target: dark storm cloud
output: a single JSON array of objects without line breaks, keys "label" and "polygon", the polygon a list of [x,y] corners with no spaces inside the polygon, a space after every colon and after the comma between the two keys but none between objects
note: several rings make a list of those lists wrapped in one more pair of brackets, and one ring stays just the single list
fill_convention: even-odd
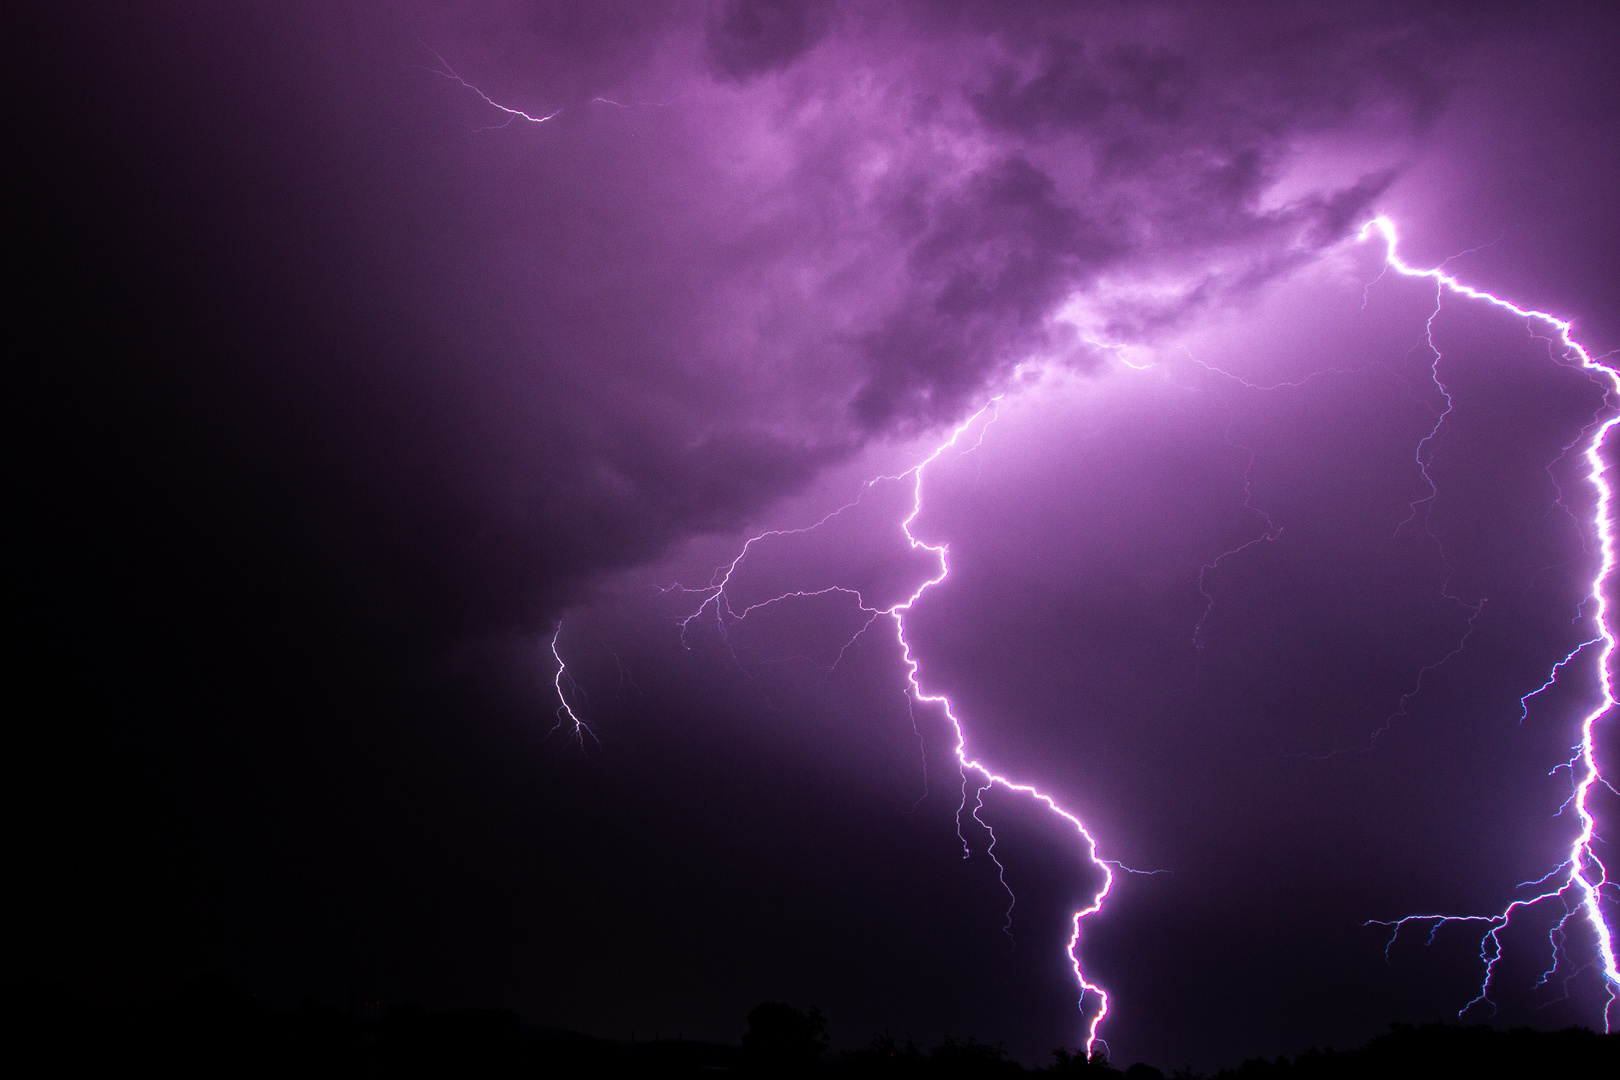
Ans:
[{"label": "dark storm cloud", "polygon": [[[975,142],[979,156],[990,158],[952,185],[934,160],[885,181],[891,209],[876,225],[909,251],[894,309],[864,336],[865,375],[853,402],[856,418],[873,430],[949,421],[1021,361],[1036,357],[1089,361],[1050,319],[1065,302],[1088,304],[1094,324],[1114,338],[1143,337],[1178,322],[1214,298],[1250,289],[1343,238],[1393,179],[1403,146],[1422,132],[1444,95],[1439,67],[1456,37],[1426,20],[1369,19],[1347,31],[1284,7],[1236,17],[1199,7],[1152,8],[1132,14],[1114,5],[1065,5],[1036,16],[1037,7],[947,13],[919,6],[914,21],[861,26],[859,35],[878,44],[828,63],[837,74],[864,63],[881,77],[905,79],[918,126]],[[1365,126],[1374,117],[1388,161],[1371,172],[1267,202],[1269,192],[1303,156],[1303,138]],[[1102,274],[1133,281],[1135,297],[1094,297],[1094,287]],[[965,125],[942,101],[964,104],[980,123]],[[928,57],[905,68],[892,58]]]},{"label": "dark storm cloud", "polygon": [[[1444,27],[1376,8],[1347,26],[1278,8],[1240,18],[1201,6],[834,7],[824,4],[613,5],[540,3],[435,7],[403,20],[390,9],[190,11],[104,24],[96,80],[40,73],[36,119],[47,143],[75,142],[113,189],[88,200],[131,213],[103,234],[135,236],[130,254],[169,303],[207,312],[217,359],[204,367],[232,388],[211,410],[265,441],[250,457],[308,473],[389,558],[363,560],[364,594],[391,593],[435,641],[490,627],[541,627],[603,571],[646,560],[680,537],[730,526],[871,441],[956,420],[1031,359],[1085,367],[1098,361],[1095,343],[1147,336],[1222,296],[1250,289],[1343,236],[1386,183],[1443,92]],[[1318,150],[1299,141],[1361,128],[1376,117],[1375,169],[1330,167],[1274,191]],[[493,99],[556,118],[538,127],[498,113],[440,69],[440,58]],[[50,119],[70,100],[89,126],[81,141]],[[221,500],[253,502],[249,485]]]},{"label": "dark storm cloud", "polygon": [[873,430],[934,424],[955,419],[988,383],[1025,357],[1048,350],[1043,317],[1072,290],[1119,254],[1117,243],[1075,209],[1058,201],[1052,178],[1021,157],[1010,157],[971,177],[963,190],[928,208],[916,192],[893,211],[902,232],[911,221],[928,218],[907,259],[908,288],[903,303],[861,342],[869,373],[852,403],[857,420]]},{"label": "dark storm cloud", "polygon": [[[416,164],[377,184],[378,218],[419,280],[440,287],[411,299],[434,335],[469,340],[466,360],[443,375],[453,439],[501,429],[502,446],[456,448],[436,471],[447,492],[500,492],[466,527],[456,592],[503,621],[526,609],[525,563],[574,576],[644,558],[672,539],[734,521],[869,441],[957,420],[1029,360],[1091,366],[1098,342],[1150,336],[1220,298],[1250,290],[1342,238],[1386,185],[1443,96],[1442,63],[1452,35],[1440,21],[1372,9],[1347,24],[1271,7],[1238,18],[1201,6],[875,7],[740,2],[643,8],[624,20],[572,5],[434,10],[417,32],[494,100],[564,112],[539,129],[520,125],[436,145],[422,132],[386,153],[432,157],[438,176],[424,188]],[[1334,166],[1278,189],[1316,150],[1303,141],[1366,128],[1375,119],[1373,169]],[[450,81],[415,93],[475,127],[489,123],[489,107]],[[720,446],[752,446],[753,479],[739,478]]]},{"label": "dark storm cloud", "polygon": [[739,81],[788,66],[819,41],[830,28],[833,0],[721,0],[712,5],[707,22],[705,38],[709,57],[719,75]]},{"label": "dark storm cloud", "polygon": [[1062,5],[1048,10],[1049,19],[998,18],[991,8],[976,12],[972,25],[1004,43],[1006,54],[974,101],[986,121],[1005,130],[1049,136],[1079,129],[1100,143],[1111,166],[1127,171],[1154,162],[1175,145],[1275,152],[1290,133],[1364,120],[1387,110],[1398,110],[1406,123],[1431,122],[1446,98],[1445,64],[1467,37],[1454,9],[1386,5],[1346,5],[1332,12],[1306,5],[1261,3],[1242,5]]}]

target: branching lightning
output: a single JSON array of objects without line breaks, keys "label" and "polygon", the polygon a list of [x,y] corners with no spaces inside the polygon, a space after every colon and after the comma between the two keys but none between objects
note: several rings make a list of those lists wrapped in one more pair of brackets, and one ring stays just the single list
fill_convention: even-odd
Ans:
[{"label": "branching lightning", "polygon": [[[1554,684],[1561,670],[1590,645],[1601,645],[1597,671],[1601,700],[1580,721],[1580,738],[1569,761],[1558,767],[1570,770],[1573,788],[1565,809],[1573,809],[1579,824],[1563,861],[1540,879],[1520,884],[1519,889],[1540,890],[1516,899],[1491,915],[1420,914],[1393,920],[1370,920],[1368,924],[1391,927],[1385,956],[1407,924],[1428,924],[1430,942],[1441,926],[1461,922],[1485,926],[1479,949],[1484,972],[1478,995],[1458,1010],[1460,1016],[1479,1004],[1491,1005],[1491,984],[1503,951],[1501,936],[1517,911],[1557,901],[1565,911],[1551,932],[1552,962],[1540,981],[1548,982],[1560,962],[1562,940],[1570,921],[1583,916],[1594,937],[1605,988],[1604,1025],[1608,1031],[1620,988],[1613,935],[1603,913],[1603,891],[1609,884],[1605,867],[1593,848],[1597,825],[1589,800],[1598,785],[1613,790],[1600,773],[1596,751],[1596,727],[1616,705],[1610,665],[1618,643],[1610,622],[1606,588],[1617,561],[1612,516],[1613,493],[1602,457],[1606,436],[1620,420],[1617,414],[1595,426],[1583,452],[1596,498],[1592,524],[1599,542],[1600,561],[1587,598],[1594,611],[1595,634],[1554,665],[1544,684],[1520,698],[1522,720],[1528,713],[1528,701]],[[1432,346],[1433,323],[1447,294],[1484,302],[1551,329],[1568,362],[1578,365],[1605,386],[1611,404],[1620,398],[1620,371],[1595,358],[1571,336],[1572,323],[1547,313],[1523,307],[1463,283],[1440,268],[1422,269],[1407,264],[1398,253],[1398,238],[1393,221],[1380,216],[1363,227],[1359,240],[1376,233],[1384,240],[1386,269],[1407,277],[1428,279],[1436,285],[1436,306],[1427,323]],[[1421,504],[1435,497],[1422,448],[1434,439],[1445,413],[1419,446],[1417,458],[1432,494],[1413,503],[1411,521]]]},{"label": "branching lightning", "polygon": [[492,99],[482,90],[468,82],[457,73],[439,52],[423,44],[438,59],[439,67],[427,69],[434,73],[474,93],[485,103],[506,115],[506,119],[501,123],[475,128],[477,132],[500,130],[519,120],[537,124],[542,124],[556,117],[563,110],[559,109],[548,114],[537,116],[522,110],[502,104]]},{"label": "branching lightning", "polygon": [[[949,577],[948,544],[921,540],[912,529],[922,512],[925,474],[945,453],[961,446],[981,420],[994,421],[999,396],[959,424],[929,455],[903,473],[869,479],[856,499],[804,528],[765,530],[753,536],[701,587],[672,586],[665,590],[696,596],[698,605],[679,621],[682,642],[700,620],[711,618],[721,638],[755,612],[792,601],[831,595],[846,597],[867,617],[838,653],[834,668],[857,641],[884,619],[892,624],[904,672],[907,704],[936,706],[950,725],[963,792],[956,819],[965,857],[972,853],[961,824],[965,815],[984,827],[990,838],[987,851],[1005,887],[1005,873],[995,854],[995,832],[981,816],[984,793],[995,786],[1031,798],[1072,827],[1087,858],[1102,880],[1088,903],[1073,912],[1066,953],[1079,989],[1087,1056],[1103,1045],[1098,1033],[1111,1005],[1106,991],[1085,975],[1079,955],[1083,919],[1100,911],[1115,882],[1115,871],[1136,872],[1098,854],[1097,841],[1080,819],[1035,785],[1005,777],[970,752],[965,727],[948,696],[925,689],[920,661],[907,634],[906,618],[925,595]],[[1594,937],[1605,988],[1604,1023],[1607,1031],[1620,991],[1614,938],[1603,911],[1604,889],[1613,887],[1594,848],[1597,824],[1590,802],[1594,787],[1611,788],[1598,769],[1596,727],[1617,705],[1610,668],[1617,646],[1605,591],[1616,565],[1612,490],[1602,458],[1607,436],[1620,419],[1618,414],[1589,426],[1584,455],[1597,501],[1591,522],[1599,543],[1600,563],[1581,609],[1592,607],[1595,633],[1554,665],[1544,683],[1521,697],[1521,720],[1528,716],[1529,701],[1555,684],[1561,672],[1586,650],[1599,645],[1599,702],[1582,719],[1571,759],[1557,767],[1571,771],[1572,791],[1564,809],[1572,809],[1579,825],[1562,862],[1541,878],[1517,886],[1528,891],[1491,915],[1420,914],[1366,923],[1390,928],[1386,957],[1407,925],[1427,923],[1429,941],[1447,924],[1482,926],[1480,956],[1484,971],[1478,994],[1458,1011],[1461,1016],[1479,1004],[1491,1005],[1491,987],[1504,951],[1502,936],[1517,912],[1546,904],[1562,904],[1563,914],[1549,934],[1553,961],[1540,980],[1547,983],[1558,969],[1569,925],[1584,920]],[[882,482],[910,482],[910,512],[897,523],[911,550],[930,554],[937,569],[902,600],[886,607],[869,604],[858,589],[842,586],[789,591],[740,607],[734,606],[729,591],[736,574],[756,547],[773,539],[814,532],[858,504],[867,491]],[[1466,285],[1441,268],[1413,268],[1399,256],[1397,232],[1391,219],[1379,216],[1364,227],[1358,241],[1377,235],[1385,244],[1385,271],[1434,282],[1437,304],[1426,325],[1432,348],[1434,322],[1447,295],[1484,302],[1548,328],[1568,361],[1605,386],[1611,403],[1620,402],[1620,371],[1597,358],[1571,336],[1572,323]],[[558,650],[561,625],[550,643],[557,666],[558,727],[570,726],[577,741],[597,738],[571,706],[565,688],[578,693]],[[1451,398],[1435,373],[1446,405],[1414,454],[1430,494],[1414,501],[1397,530],[1414,520],[1436,496],[1428,452],[1451,410]],[[1264,532],[1200,568],[1199,589],[1214,606],[1204,581],[1224,560],[1277,537],[1282,528],[1254,504],[1247,469],[1244,476],[1245,507],[1263,519]],[[1485,607],[1446,594],[1470,611],[1468,630],[1450,654],[1424,668],[1384,728],[1401,715],[1408,700],[1421,689],[1423,676],[1461,652]],[[551,117],[534,117],[488,102],[511,115],[539,123]],[[1209,613],[1207,608],[1194,633],[1199,641]],[[446,67],[440,74],[467,85]],[[1014,899],[1009,888],[1009,926]]]},{"label": "branching lightning", "polygon": [[564,683],[577,694],[581,692],[574,680],[568,673],[566,665],[560,653],[558,643],[563,629],[560,620],[550,643],[551,653],[557,664],[557,670],[553,682],[557,697],[556,721],[548,736],[566,727],[582,748],[587,737],[600,746],[600,741],[590,727],[573,709],[564,690]]},{"label": "branching lightning", "polygon": [[[839,655],[882,619],[892,622],[905,674],[908,703],[937,706],[954,734],[954,751],[963,782],[962,799],[957,815],[959,836],[964,813],[984,828],[990,837],[988,853],[1005,888],[1004,868],[994,854],[995,832],[981,816],[984,792],[997,786],[1037,801],[1072,827],[1086,856],[1101,874],[1101,883],[1088,904],[1073,912],[1067,955],[1080,991],[1079,1005],[1084,1013],[1089,995],[1096,1003],[1084,1025],[1086,1053],[1090,1056],[1101,1042],[1097,1032],[1110,1007],[1107,992],[1085,976],[1078,953],[1083,919],[1099,911],[1112,888],[1115,869],[1129,869],[1098,856],[1096,841],[1080,819],[1035,786],[1005,777],[970,753],[964,726],[947,695],[928,691],[923,685],[920,662],[907,635],[906,617],[930,590],[945,581],[949,573],[947,544],[926,542],[912,531],[922,511],[924,471],[948,451],[959,446],[982,418],[994,419],[999,396],[957,426],[925,459],[899,475],[875,477],[863,486],[862,495],[880,482],[912,482],[911,511],[898,523],[912,551],[925,551],[934,558],[938,569],[908,596],[888,608],[868,604],[858,590],[840,586],[812,591],[793,591],[735,610],[727,591],[734,575],[756,545],[769,539],[814,531],[857,504],[860,497],[804,529],[765,531],[749,539],[730,563],[718,569],[706,588],[679,590],[698,594],[700,605],[681,621],[683,638],[696,620],[712,615],[720,632],[768,606],[802,598],[832,594],[848,596],[868,618]],[[963,836],[964,858],[972,852]]]}]

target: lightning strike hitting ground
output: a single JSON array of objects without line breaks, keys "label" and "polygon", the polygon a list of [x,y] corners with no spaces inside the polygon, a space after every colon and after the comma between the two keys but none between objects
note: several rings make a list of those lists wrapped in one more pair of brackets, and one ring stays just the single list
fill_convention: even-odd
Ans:
[{"label": "lightning strike hitting ground", "polygon": [[[1485,966],[1479,993],[1459,1010],[1459,1016],[1480,1003],[1490,1004],[1491,983],[1504,948],[1500,937],[1516,911],[1556,900],[1565,911],[1551,933],[1552,962],[1540,981],[1544,984],[1559,966],[1564,932],[1571,920],[1583,915],[1593,935],[1605,986],[1604,1025],[1608,1031],[1620,988],[1613,936],[1603,911],[1603,890],[1609,886],[1605,866],[1593,850],[1597,824],[1589,800],[1597,786],[1614,790],[1600,773],[1596,752],[1596,727],[1616,705],[1610,665],[1618,642],[1609,622],[1609,602],[1605,591],[1616,562],[1612,517],[1613,494],[1603,458],[1605,437],[1620,420],[1619,414],[1597,424],[1583,452],[1597,500],[1592,524],[1599,541],[1600,565],[1592,581],[1587,603],[1592,605],[1596,636],[1578,646],[1555,665],[1544,684],[1521,698],[1521,706],[1527,716],[1529,699],[1552,685],[1562,669],[1591,644],[1601,644],[1597,675],[1602,699],[1580,722],[1580,737],[1570,761],[1557,768],[1569,768],[1574,789],[1564,808],[1574,808],[1579,824],[1563,862],[1541,878],[1517,886],[1540,892],[1513,900],[1493,915],[1414,915],[1395,920],[1370,920],[1368,924],[1392,928],[1385,956],[1407,924],[1430,924],[1429,941],[1443,925],[1454,923],[1484,924],[1479,953]],[[1447,293],[1497,306],[1553,330],[1566,362],[1575,363],[1605,385],[1610,404],[1620,400],[1620,371],[1596,359],[1571,336],[1572,323],[1544,312],[1528,309],[1463,283],[1439,268],[1423,269],[1410,266],[1398,255],[1398,238],[1393,221],[1380,216],[1362,228],[1360,241],[1377,232],[1386,244],[1385,267],[1403,276],[1429,279],[1436,284],[1436,308],[1429,320],[1431,345],[1433,324]],[[1421,443],[1417,458],[1429,480]],[[1427,444],[1440,429],[1439,422],[1423,443]],[[1413,504],[1414,517],[1420,504],[1434,497],[1430,496]]]},{"label": "lightning strike hitting ground", "polygon": [[[735,611],[726,592],[732,578],[755,545],[770,538],[812,532],[857,504],[860,497],[804,529],[765,531],[749,539],[733,561],[718,569],[708,588],[676,590],[699,594],[701,604],[681,622],[683,639],[693,622],[711,611],[723,636],[727,627],[768,606],[799,598],[836,594],[849,596],[869,618],[845,646],[845,650],[881,618],[892,620],[906,675],[909,701],[938,706],[954,731],[954,751],[963,780],[963,799],[958,811],[959,836],[963,811],[968,813],[990,836],[989,854],[1006,886],[1001,864],[994,855],[995,833],[980,816],[984,792],[997,785],[1039,802],[1073,828],[1088,859],[1099,871],[1103,880],[1089,904],[1073,913],[1067,953],[1080,992],[1079,1005],[1084,1015],[1088,995],[1095,999],[1095,1006],[1084,1024],[1084,1045],[1088,1057],[1103,1043],[1097,1032],[1110,1007],[1107,992],[1086,977],[1078,955],[1082,919],[1100,910],[1114,883],[1114,869],[1129,870],[1114,861],[1098,858],[1096,842],[1080,819],[1035,786],[1003,776],[969,753],[964,726],[946,695],[928,692],[922,685],[919,661],[906,634],[905,618],[928,591],[948,577],[947,544],[931,544],[915,535],[911,529],[922,511],[924,471],[961,440],[988,413],[993,421],[998,396],[955,428],[947,439],[922,461],[900,475],[877,477],[865,483],[862,494],[880,482],[912,481],[911,510],[899,525],[911,549],[925,551],[936,559],[938,570],[903,600],[885,609],[867,605],[858,590],[840,586],[813,591],[785,593]],[[968,809],[970,775],[973,779],[972,809]],[[970,851],[964,838],[964,855]]]}]

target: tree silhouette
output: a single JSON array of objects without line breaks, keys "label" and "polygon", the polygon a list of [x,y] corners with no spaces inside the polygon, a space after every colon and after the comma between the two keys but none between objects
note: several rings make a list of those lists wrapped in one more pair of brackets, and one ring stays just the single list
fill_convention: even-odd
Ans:
[{"label": "tree silhouette", "polygon": [[815,1062],[829,1046],[826,1017],[813,1005],[807,1014],[783,1002],[763,1002],[755,1007],[748,1015],[748,1029],[741,1041],[748,1056],[756,1065],[779,1070],[791,1066],[807,1067]]}]

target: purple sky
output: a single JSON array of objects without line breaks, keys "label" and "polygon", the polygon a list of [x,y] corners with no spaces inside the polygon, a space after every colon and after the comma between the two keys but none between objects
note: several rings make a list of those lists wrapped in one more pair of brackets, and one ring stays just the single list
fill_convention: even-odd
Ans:
[{"label": "purple sky", "polygon": [[[1407,259],[1569,319],[1595,355],[1620,346],[1614,14],[1602,5],[763,3],[173,4],[136,13],[60,4],[11,15],[21,190],[13,208],[21,375],[22,621],[35,808],[27,836],[35,914],[19,951],[27,970],[102,994],[139,993],[210,967],[270,995],[510,1006],[543,1025],[731,1039],[760,999],[821,1005],[842,1048],[882,1031],[1000,1041],[1029,1063],[1082,1037],[1063,949],[1069,910],[1096,885],[1070,834],[1025,799],[988,795],[1014,914],[975,829],[964,861],[955,821],[961,789],[938,712],[908,705],[892,626],[837,654],[863,619],[837,596],[774,607],[722,639],[669,584],[700,585],[761,529],[802,527],[855,497],[864,478],[910,467],[993,395],[1005,395],[978,448],[930,470],[916,535],[950,545],[951,575],[907,620],[928,687],[951,694],[974,751],[1083,816],[1109,858],[1169,874],[1127,878],[1086,929],[1081,955],[1114,1004],[1104,1032],[1117,1062],[1204,1066],[1367,1039],[1389,1022],[1449,1018],[1478,991],[1477,932],[1404,933],[1386,962],[1377,918],[1494,911],[1561,857],[1566,750],[1597,689],[1589,655],[1521,716],[1519,699],[1592,630],[1576,609],[1595,568],[1592,495],[1571,445],[1606,407],[1602,393],[1508,314],[1449,298],[1432,327],[1453,409],[1427,447],[1434,499],[1413,456],[1445,406],[1424,334],[1433,287],[1381,273],[1382,248],[1354,237],[1374,213],[1398,222]],[[910,492],[888,484],[817,534],[763,543],[735,580],[734,604],[838,584],[895,602],[932,572],[898,532]],[[1502,1024],[1601,1026],[1603,987],[1583,928],[1545,987],[1546,918],[1511,930],[1493,994]],[[582,749],[552,730],[557,622],[578,708],[600,739]]]}]

